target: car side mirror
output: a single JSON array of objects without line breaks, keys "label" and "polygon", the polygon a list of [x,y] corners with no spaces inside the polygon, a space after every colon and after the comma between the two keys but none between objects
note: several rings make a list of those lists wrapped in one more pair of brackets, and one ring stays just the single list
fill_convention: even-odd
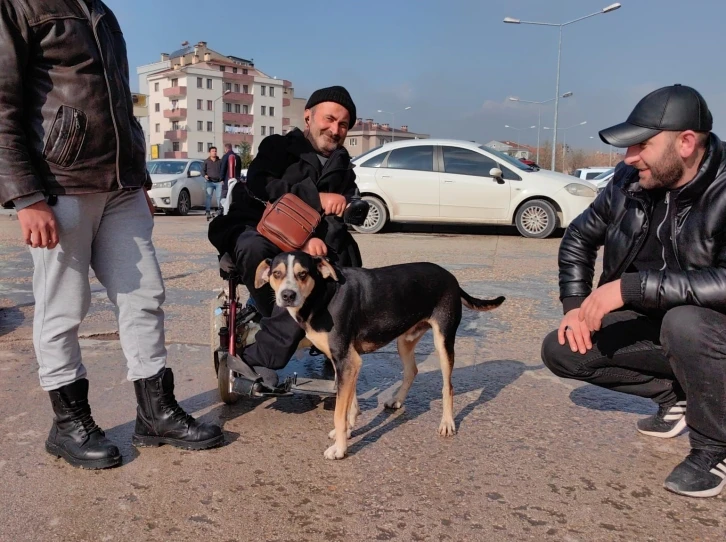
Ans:
[{"label": "car side mirror", "polygon": [[188,175],[190,177],[197,177],[201,176],[201,172],[199,171],[190,171]]},{"label": "car side mirror", "polygon": [[498,183],[499,184],[504,184],[503,173],[501,169],[497,168],[492,168],[489,173],[490,175],[493,179],[493,181]]}]

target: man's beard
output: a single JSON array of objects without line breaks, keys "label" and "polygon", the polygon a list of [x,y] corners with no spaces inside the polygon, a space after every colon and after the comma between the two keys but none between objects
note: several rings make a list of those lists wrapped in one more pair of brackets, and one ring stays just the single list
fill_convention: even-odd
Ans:
[{"label": "man's beard", "polygon": [[654,189],[663,188],[668,189],[677,184],[683,176],[685,170],[685,166],[676,153],[675,145],[674,145],[664,152],[662,157],[657,162],[657,164],[646,164],[650,170],[651,176],[644,188],[649,189]]}]

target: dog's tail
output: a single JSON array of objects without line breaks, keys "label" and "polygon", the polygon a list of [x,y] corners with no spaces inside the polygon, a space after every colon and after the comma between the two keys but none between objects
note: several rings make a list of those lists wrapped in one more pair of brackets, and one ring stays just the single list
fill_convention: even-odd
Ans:
[{"label": "dog's tail", "polygon": [[489,311],[495,309],[501,305],[505,300],[505,296],[500,296],[494,299],[481,299],[475,298],[466,293],[463,289],[460,288],[460,294],[463,304],[468,308],[477,311]]}]

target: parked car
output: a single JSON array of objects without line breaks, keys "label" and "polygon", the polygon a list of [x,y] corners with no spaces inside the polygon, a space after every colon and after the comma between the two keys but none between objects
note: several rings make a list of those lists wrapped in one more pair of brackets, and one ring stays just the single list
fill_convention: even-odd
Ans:
[{"label": "parked car", "polygon": [[[155,208],[169,214],[187,215],[193,207],[205,207],[205,180],[202,176],[203,161],[194,159],[159,159],[146,162],[153,185],[149,195]],[[217,208],[216,195],[213,195],[212,206]]]},{"label": "parked car", "polygon": [[598,194],[602,192],[606,188],[607,184],[611,181],[614,175],[614,168],[610,169],[612,170],[607,171],[596,177],[591,181],[596,185],[596,189]]},{"label": "parked car", "polygon": [[354,228],[360,233],[378,233],[389,222],[475,224],[514,224],[524,237],[547,238],[558,227],[565,227],[593,201],[597,192],[591,184],[560,173],[535,169],[505,154],[474,142],[437,139],[420,139],[385,144],[353,159],[361,196],[371,205],[365,224]]},{"label": "parked car", "polygon": [[600,175],[604,173],[610,172],[615,169],[611,167],[588,167],[584,168],[576,169],[572,175],[583,180],[591,181]]}]

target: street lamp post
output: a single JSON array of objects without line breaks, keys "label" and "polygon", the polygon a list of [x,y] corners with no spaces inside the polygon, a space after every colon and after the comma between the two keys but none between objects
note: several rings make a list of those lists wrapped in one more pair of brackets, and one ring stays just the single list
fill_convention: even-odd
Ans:
[{"label": "street lamp post", "polygon": [[[392,112],[381,110],[380,109],[376,111],[379,113],[391,114],[392,116],[392,122],[391,126],[392,132],[392,143],[395,139],[395,112]],[[411,109],[411,106],[407,106],[401,111],[406,111]]]},{"label": "street lamp post", "polygon": [[[231,92],[231,90],[225,90],[222,95],[215,99],[214,100],[214,112],[216,112],[216,101],[217,101],[223,98],[223,97]],[[215,147],[216,145],[216,126],[215,125],[213,140]],[[224,125],[223,121],[222,123],[222,127]],[[224,133],[224,130],[221,131]]]},{"label": "street lamp post", "polygon": [[614,3],[597,12],[563,23],[548,23],[529,21],[524,21],[510,17],[505,17],[503,22],[510,24],[526,24],[546,26],[559,27],[558,60],[557,65],[555,101],[554,124],[554,130],[552,154],[552,163],[554,164],[556,156],[556,143],[558,124],[558,113],[560,90],[560,73],[561,57],[562,31],[564,27],[589,18],[614,11],[621,7],[621,3]]},{"label": "street lamp post", "polygon": [[[545,104],[555,100],[555,98],[543,101],[533,101],[525,100],[515,97],[509,97],[510,102],[511,101],[534,104],[538,105],[538,123],[537,127],[538,131],[537,136],[537,157],[536,159],[538,166],[540,162],[540,142],[541,120],[541,106]],[[570,92],[563,93],[562,98],[567,98],[572,96],[574,92]],[[554,165],[553,163],[551,170],[554,171]]]},{"label": "street lamp post", "polygon": [[535,128],[535,126],[534,125],[526,128],[516,128],[509,125],[505,125],[504,127],[507,128],[512,129],[517,131],[517,145],[519,148],[520,142],[519,135],[521,131]]},{"label": "street lamp post", "polygon": [[[562,173],[565,173],[566,166],[565,162],[566,158],[566,130],[587,124],[587,121],[583,121],[583,122],[570,126],[563,128],[557,128],[563,131],[563,140],[562,161]],[[553,129],[548,127],[543,127],[544,130],[548,130]],[[556,129],[554,132],[556,136]]]}]

